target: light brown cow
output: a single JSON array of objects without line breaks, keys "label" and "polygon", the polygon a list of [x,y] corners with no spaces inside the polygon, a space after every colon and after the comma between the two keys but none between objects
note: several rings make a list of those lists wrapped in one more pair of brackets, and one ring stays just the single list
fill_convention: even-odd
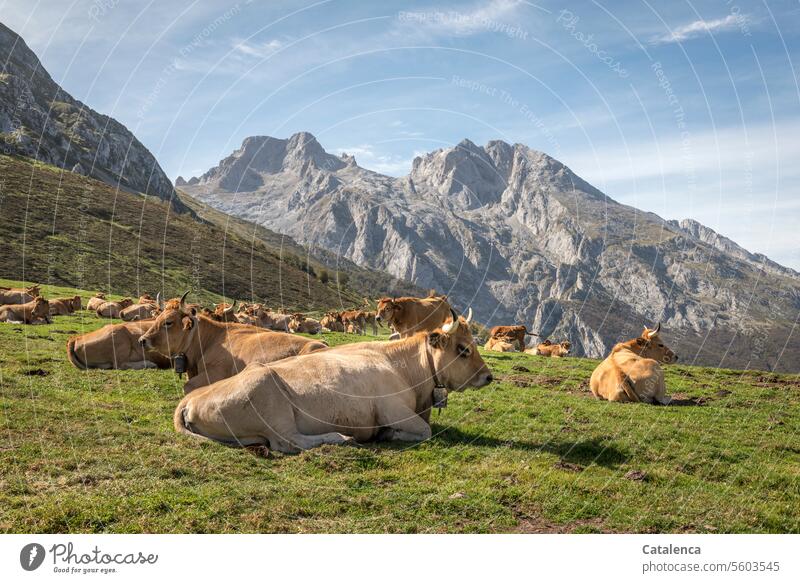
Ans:
[{"label": "light brown cow", "polygon": [[349,344],[269,364],[251,364],[242,373],[191,393],[184,398],[175,410],[174,425],[178,432],[216,441],[233,446],[266,445],[278,451],[292,453],[322,445],[373,440],[418,441],[431,438],[429,418],[436,381],[451,391],[462,391],[468,386],[483,387],[492,381],[492,375],[478,353],[467,322],[453,315],[454,321],[435,331],[392,342],[365,342]]},{"label": "light brown cow", "polygon": [[598,365],[591,375],[590,388],[595,397],[611,401],[626,402],[639,402],[668,404],[671,400],[666,394],[663,370],[660,365],[674,363],[679,359],[672,350],[665,346],[659,336],[660,323],[652,330],[645,327],[641,336],[615,346],[608,357]]},{"label": "light brown cow", "polygon": [[127,322],[116,324],[109,324],[97,330],[69,339],[67,345],[68,360],[79,369],[137,369],[156,368],[167,369],[171,367],[170,360],[157,352],[143,350],[138,338],[152,326],[153,320],[141,320],[134,322]]},{"label": "light brown cow", "polygon": [[49,313],[51,316],[60,315],[68,315],[74,311],[73,307],[72,298],[67,298],[65,299],[53,299],[48,301],[49,305]]},{"label": "light brown cow", "polygon": [[14,288],[0,287],[0,305],[21,305],[29,302],[39,295],[39,286],[33,286],[29,288]]},{"label": "light brown cow", "polygon": [[122,310],[134,304],[130,298],[125,298],[119,301],[107,301],[103,303],[95,310],[98,317],[105,318],[119,318]]},{"label": "light brown cow", "polygon": [[106,295],[101,292],[97,292],[95,296],[89,299],[87,303],[86,309],[90,311],[96,311],[102,304],[106,302]]},{"label": "light brown cow", "polygon": [[340,313],[342,324],[344,325],[346,333],[355,334],[365,334],[366,322],[365,313],[361,310],[355,309],[357,310],[345,310]]},{"label": "light brown cow", "polygon": [[182,299],[167,302],[164,310],[153,322],[151,326],[140,338],[140,342],[147,350],[155,350],[170,358],[181,356],[185,359],[185,364],[189,379],[183,388],[186,393],[238,373],[248,364],[254,362],[265,363],[325,348],[326,343],[289,334],[269,331],[242,324],[217,322],[198,314],[196,308],[188,308],[184,302],[186,293]]},{"label": "light brown cow", "polygon": [[158,299],[160,296],[160,291],[154,299],[149,293],[145,293],[141,295],[136,303],[139,304],[147,304],[154,303],[158,304]]},{"label": "light brown cow", "polygon": [[541,343],[534,348],[528,349],[524,352],[531,354],[534,354],[547,357],[560,358],[567,356],[571,349],[571,343],[568,341],[563,341],[557,344],[553,344],[549,340]]},{"label": "light brown cow", "polygon": [[74,311],[78,311],[82,309],[82,300],[80,296],[79,295],[75,295],[72,299],[72,310]]},{"label": "light brown cow", "polygon": [[504,326],[495,326],[489,330],[490,337],[498,339],[513,344],[517,343],[520,351],[525,350],[525,336],[529,334],[534,336],[537,334],[529,333],[524,325]]},{"label": "light brown cow", "polygon": [[345,332],[346,329],[341,319],[341,314],[337,312],[329,312],[319,321],[324,330],[335,332]]},{"label": "light brown cow", "polygon": [[505,338],[498,338],[490,336],[484,346],[485,350],[501,352],[516,352],[517,348],[515,344],[506,340]]},{"label": "light brown cow", "polygon": [[45,323],[50,323],[49,310],[49,302],[39,295],[32,300],[23,304],[10,304],[0,306],[0,322],[32,324]]},{"label": "light brown cow", "polygon": [[451,308],[445,298],[441,296],[435,296],[424,298],[405,297],[397,298],[383,298],[379,300],[376,316],[377,322],[384,322],[395,329],[401,338],[406,338],[420,331],[432,331],[442,326],[448,320]]},{"label": "light brown cow", "polygon": [[322,326],[319,321],[301,314],[297,313],[292,315],[289,324],[289,328],[291,332],[296,333],[317,334],[322,331]]},{"label": "light brown cow", "polygon": [[119,314],[120,318],[124,321],[128,322],[140,320],[146,320],[154,318],[160,311],[156,303],[137,303],[123,309]]}]

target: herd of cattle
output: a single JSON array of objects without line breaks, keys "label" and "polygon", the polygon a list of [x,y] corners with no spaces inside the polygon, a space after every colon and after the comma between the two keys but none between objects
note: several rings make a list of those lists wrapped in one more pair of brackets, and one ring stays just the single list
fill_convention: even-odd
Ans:
[{"label": "herd of cattle", "polygon": [[[431,436],[429,421],[431,408],[445,405],[447,392],[488,385],[494,378],[476,347],[471,309],[466,317],[457,315],[444,296],[381,298],[375,311],[353,310],[327,313],[320,320],[272,311],[259,304],[219,304],[212,310],[186,302],[187,294],[167,301],[145,294],[135,303],[130,299],[110,302],[99,292],[86,306],[100,317],[124,320],[69,339],[66,352],[70,363],[81,369],[120,369],[173,368],[179,373],[186,372],[185,396],[175,410],[174,423],[177,432],[233,446],[266,447],[284,452],[295,452],[328,443],[375,440],[421,441]],[[631,340],[617,344],[593,372],[589,385],[596,398],[622,402],[668,403],[661,365],[676,362],[677,356],[661,342],[659,324]],[[24,288],[0,288],[0,321],[30,324],[51,322],[51,316],[68,314],[82,308],[80,296],[50,300],[41,297],[39,286]],[[534,348],[525,348],[525,336],[531,335],[524,326],[496,326],[490,330],[484,349],[505,352],[517,350],[549,357],[566,357],[571,343],[543,341]],[[369,326],[376,335],[381,324],[394,331],[389,341],[352,343],[334,347],[294,332],[312,335],[327,331],[364,334]]]}]

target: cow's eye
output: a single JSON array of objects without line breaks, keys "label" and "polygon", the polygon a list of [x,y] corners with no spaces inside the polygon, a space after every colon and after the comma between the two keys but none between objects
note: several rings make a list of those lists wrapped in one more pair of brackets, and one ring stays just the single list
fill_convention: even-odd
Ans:
[{"label": "cow's eye", "polygon": [[172,326],[173,322],[169,321],[167,322],[165,322],[165,328],[168,328]]},{"label": "cow's eye", "polygon": [[458,353],[459,351],[459,356],[463,357],[467,357],[470,355],[470,351],[469,347],[459,344],[457,347]]}]

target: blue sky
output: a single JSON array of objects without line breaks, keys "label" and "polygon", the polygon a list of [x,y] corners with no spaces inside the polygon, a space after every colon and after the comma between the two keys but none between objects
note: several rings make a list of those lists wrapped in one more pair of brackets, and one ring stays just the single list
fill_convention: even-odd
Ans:
[{"label": "blue sky", "polygon": [[298,131],[311,131],[328,151],[353,153],[361,166],[397,176],[408,172],[414,155],[469,139],[481,145],[494,138],[523,143],[556,157],[613,198],[669,218],[694,218],[751,249],[800,270],[800,104],[798,46],[800,38],[800,3],[732,0],[676,2],[631,1],[571,2],[492,0],[481,2],[255,1],[227,2],[0,0],[0,20],[22,35],[57,82],[88,105],[123,122],[151,149],[171,178],[201,174],[251,135],[287,136]]}]

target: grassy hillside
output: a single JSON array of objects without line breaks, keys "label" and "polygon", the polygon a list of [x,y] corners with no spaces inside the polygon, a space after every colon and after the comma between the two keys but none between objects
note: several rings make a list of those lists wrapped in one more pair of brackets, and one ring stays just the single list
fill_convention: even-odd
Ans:
[{"label": "grassy hillside", "polygon": [[0,277],[133,295],[164,289],[168,295],[177,295],[181,290],[192,289],[200,299],[216,299],[222,296],[262,300],[275,307],[306,309],[341,305],[347,307],[360,303],[363,296],[331,281],[324,283],[304,269],[281,258],[279,253],[259,240],[209,223],[202,223],[188,215],[175,215],[167,205],[148,197],[116,191],[104,183],[23,158],[0,156],[0,231],[3,235],[3,244],[0,248]]},{"label": "grassy hillside", "polygon": [[[0,325],[0,532],[740,532],[800,532],[800,376],[676,366],[666,368],[668,389],[678,403],[674,406],[623,405],[597,401],[588,393],[587,382],[596,361],[585,359],[552,360],[523,354],[485,354],[485,359],[499,380],[485,388],[450,396],[450,408],[432,417],[434,438],[422,444],[368,444],[360,448],[326,447],[291,456],[274,454],[268,459],[179,436],[172,429],[172,411],[182,395],[182,384],[171,371],[79,371],[66,362],[65,343],[71,333],[97,328],[102,323],[89,313],[57,318],[51,326]],[[353,336],[329,334],[324,338],[332,344],[356,340]],[[71,289],[52,289],[52,295],[66,295]]]}]

